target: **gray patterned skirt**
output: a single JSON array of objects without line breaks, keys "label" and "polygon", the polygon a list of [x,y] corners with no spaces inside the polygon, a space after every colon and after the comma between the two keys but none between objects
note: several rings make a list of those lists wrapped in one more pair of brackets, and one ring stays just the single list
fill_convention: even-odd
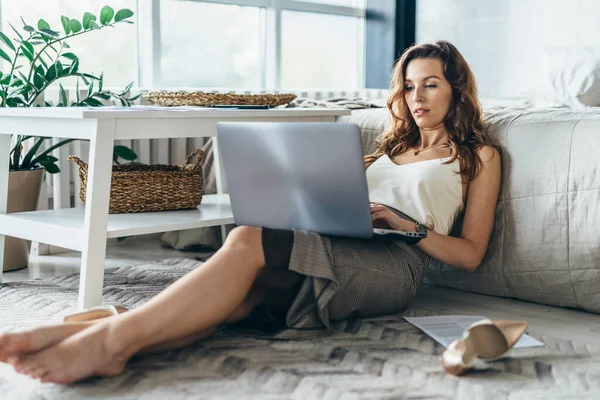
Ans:
[{"label": "gray patterned skirt", "polygon": [[265,305],[269,318],[279,320],[279,328],[265,334],[265,329],[252,329],[246,324],[237,332],[278,339],[310,339],[329,335],[333,331],[356,332],[360,323],[358,319],[396,313],[406,308],[415,295],[423,276],[430,257],[417,247],[398,240],[385,239],[377,237],[365,239],[320,235],[310,231],[296,230],[288,269],[267,270],[266,284],[271,290]]}]

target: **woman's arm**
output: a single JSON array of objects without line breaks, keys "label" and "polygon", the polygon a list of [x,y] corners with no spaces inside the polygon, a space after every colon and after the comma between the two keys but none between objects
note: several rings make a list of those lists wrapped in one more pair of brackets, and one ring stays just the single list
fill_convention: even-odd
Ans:
[{"label": "woman's arm", "polygon": [[485,146],[479,150],[479,155],[482,161],[482,167],[476,178],[469,183],[464,220],[460,239],[429,231],[427,238],[420,241],[417,246],[430,256],[446,264],[468,271],[474,271],[480,264],[486,252],[493,227],[501,180],[501,163],[500,154],[492,146]]}]

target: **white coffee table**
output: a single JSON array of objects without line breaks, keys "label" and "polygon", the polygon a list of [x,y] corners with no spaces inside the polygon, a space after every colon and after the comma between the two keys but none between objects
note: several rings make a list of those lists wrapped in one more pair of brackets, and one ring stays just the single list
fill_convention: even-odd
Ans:
[{"label": "white coffee table", "polygon": [[[173,109],[122,108],[107,107],[103,108],[0,108],[0,275],[2,270],[5,234],[11,236],[76,250],[82,252],[82,258],[78,309],[84,309],[101,304],[107,239],[118,237],[228,224],[234,222],[216,138],[216,123],[222,121],[257,121],[334,122],[337,116],[350,114],[350,110],[338,109],[309,109],[301,108],[262,110]],[[217,188],[218,195],[203,195],[201,207],[191,210],[127,214],[108,214],[113,147],[115,140],[185,138],[189,137],[213,137]],[[85,207],[6,214],[7,206],[10,141],[10,134],[17,134],[89,140],[90,144],[87,192],[87,201]]]}]

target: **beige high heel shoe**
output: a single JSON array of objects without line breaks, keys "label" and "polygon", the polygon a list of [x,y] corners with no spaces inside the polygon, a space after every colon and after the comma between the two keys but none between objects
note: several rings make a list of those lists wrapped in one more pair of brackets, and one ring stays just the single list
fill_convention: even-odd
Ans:
[{"label": "beige high heel shoe", "polygon": [[67,323],[70,322],[78,322],[89,321],[103,318],[116,315],[124,312],[129,310],[121,306],[98,306],[100,307],[95,307],[76,313],[68,315],[64,317],[63,322]]},{"label": "beige high heel shoe", "polygon": [[442,365],[446,372],[458,376],[475,367],[481,360],[486,361],[492,361],[505,355],[516,343],[526,330],[528,326],[527,321],[491,320],[485,319],[475,323],[466,329],[464,334],[463,339],[452,342],[442,355]]}]

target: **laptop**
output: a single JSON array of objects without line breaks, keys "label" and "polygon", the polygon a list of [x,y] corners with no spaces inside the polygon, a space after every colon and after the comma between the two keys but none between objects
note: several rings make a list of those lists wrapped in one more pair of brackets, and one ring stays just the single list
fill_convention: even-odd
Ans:
[{"label": "laptop", "polygon": [[410,242],[423,236],[418,233],[374,228],[371,216],[360,131],[356,124],[349,123],[295,122],[218,122],[217,135],[235,224],[260,227],[307,230],[326,235],[368,238],[376,234],[402,239]]}]

